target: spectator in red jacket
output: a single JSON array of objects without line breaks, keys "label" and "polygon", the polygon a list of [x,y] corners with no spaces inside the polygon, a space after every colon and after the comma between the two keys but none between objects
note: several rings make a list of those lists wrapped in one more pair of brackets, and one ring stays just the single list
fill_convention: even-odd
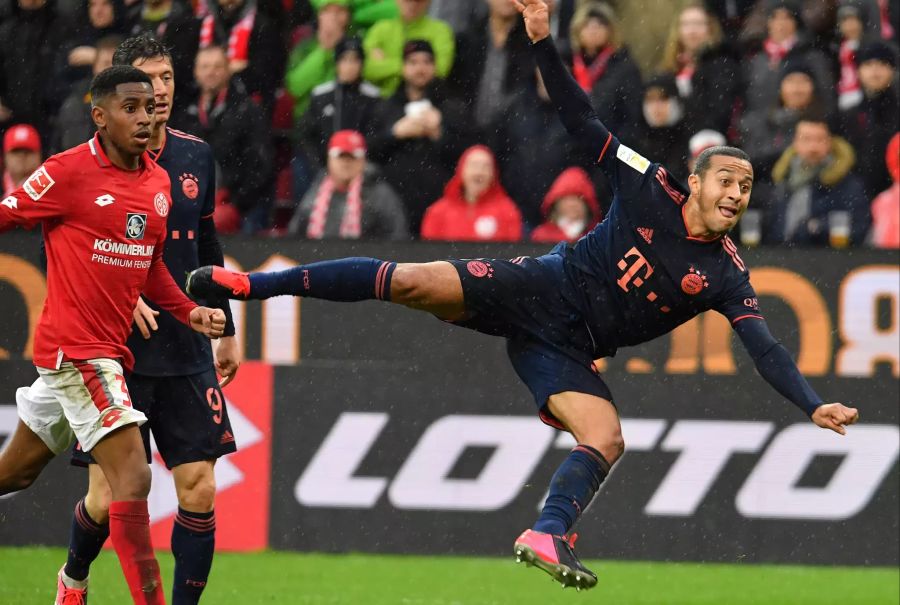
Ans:
[{"label": "spectator in red jacket", "polygon": [[559,175],[545,196],[541,209],[546,221],[533,231],[531,237],[532,241],[543,243],[554,243],[564,240],[573,243],[596,226],[602,216],[593,184],[589,176],[581,167],[570,167]]},{"label": "spectator in red jacket", "polygon": [[460,158],[455,175],[445,187],[444,196],[427,209],[422,223],[421,238],[427,240],[474,241],[519,241],[522,235],[522,219],[520,211],[501,185],[495,155],[484,145],[476,145],[466,150]]},{"label": "spectator in red jacket", "polygon": [[900,132],[894,134],[887,147],[885,158],[887,168],[893,180],[893,185],[878,195],[872,203],[871,210],[873,223],[871,237],[873,245],[878,248],[885,248],[896,249],[900,248]]}]

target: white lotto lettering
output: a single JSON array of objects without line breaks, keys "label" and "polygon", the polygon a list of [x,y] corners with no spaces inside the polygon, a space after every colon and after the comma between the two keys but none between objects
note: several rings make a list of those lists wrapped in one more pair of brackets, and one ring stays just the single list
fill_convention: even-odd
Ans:
[{"label": "white lotto lettering", "polygon": [[[846,277],[840,288],[839,311],[839,327],[840,337],[844,344],[836,357],[836,372],[842,376],[873,376],[877,362],[890,363],[894,377],[900,376],[900,269],[886,266],[861,269],[853,272]],[[882,329],[878,324],[878,301],[888,299],[890,308],[890,324]]]},{"label": "white lotto lettering", "polygon": [[0,204],[7,207],[11,209],[17,209],[17,198],[13,196],[8,196],[0,202]]},{"label": "white lotto lettering", "polygon": [[[310,507],[371,509],[386,491],[393,507],[406,510],[491,511],[502,509],[517,500],[549,448],[570,448],[576,444],[569,434],[557,435],[528,416],[450,415],[436,420],[426,430],[393,479],[388,476],[355,476],[389,421],[388,413],[342,413],[294,487],[298,503]],[[900,448],[900,429],[892,425],[851,426],[846,436],[840,437],[810,424],[790,426],[777,434],[735,497],[735,509],[747,518],[843,520],[860,513],[874,498],[896,462]],[[661,419],[621,419],[626,448],[636,451],[677,451],[681,453],[643,510],[648,516],[694,516],[734,454],[759,453],[776,426],[770,422],[678,420],[660,444],[667,422]],[[826,487],[797,487],[798,482],[816,455],[844,455],[844,459]],[[475,478],[448,478],[451,471],[468,447],[493,447],[490,458]],[[615,471],[604,485],[616,482]]]},{"label": "white lotto lettering", "polygon": [[128,244],[120,242],[115,242],[108,239],[96,239],[94,243],[94,250],[102,252],[131,256],[152,257],[155,247],[154,245],[132,244]]},{"label": "white lotto lettering", "polygon": [[660,448],[666,451],[682,451],[644,510],[648,515],[689,516],[695,512],[733,453],[752,453],[758,451],[774,428],[774,424],[767,422],[715,421],[679,421],[670,431]]},{"label": "white lotto lettering", "polygon": [[370,508],[374,506],[386,487],[388,479],[379,477],[362,478],[353,476],[389,419],[388,413],[356,413],[344,412],[340,417],[296,484],[294,492],[298,502],[307,506],[354,508]]},{"label": "white lotto lettering", "polygon": [[[864,510],[894,465],[900,450],[900,428],[888,425],[853,426],[844,437],[808,424],[798,424],[787,428],[778,435],[762,457],[737,495],[736,508],[743,516],[758,518],[840,520],[848,519]],[[841,455],[845,457],[825,487],[800,487],[796,485],[816,455]]]},{"label": "white lotto lettering", "polygon": [[[501,509],[514,500],[539,463],[554,437],[553,430],[529,417],[513,417],[452,415],[439,419],[428,428],[393,481],[388,493],[391,502],[399,509],[426,509],[489,511]],[[449,478],[448,475],[466,449],[471,446],[494,448],[491,456],[476,478],[472,479]]]}]

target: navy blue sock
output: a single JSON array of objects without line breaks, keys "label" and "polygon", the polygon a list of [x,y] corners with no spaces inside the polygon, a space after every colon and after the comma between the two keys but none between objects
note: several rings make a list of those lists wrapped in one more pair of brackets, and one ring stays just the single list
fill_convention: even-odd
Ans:
[{"label": "navy blue sock", "polygon": [[83,499],[76,503],[71,530],[68,558],[64,570],[66,575],[75,580],[82,581],[87,578],[90,566],[99,554],[109,534],[109,524],[98,524],[89,516]]},{"label": "navy blue sock", "polygon": [[578,445],[571,452],[555,473],[551,481],[549,492],[540,516],[532,530],[558,535],[567,534],[583,511],[591,501],[609,472],[610,465],[596,449],[585,445]]},{"label": "navy blue sock", "polygon": [[174,578],[172,600],[173,605],[197,605],[207,582],[212,563],[215,546],[215,512],[202,513],[190,512],[179,507],[173,527],[171,543],[171,547],[175,562]]},{"label": "navy blue sock", "polygon": [[253,273],[249,275],[251,299],[264,299],[281,295],[289,295],[310,297],[342,302],[352,302],[373,299],[390,301],[390,287],[392,276],[396,263],[382,261],[377,259],[361,257],[346,258],[303,265],[279,272],[263,273]]}]

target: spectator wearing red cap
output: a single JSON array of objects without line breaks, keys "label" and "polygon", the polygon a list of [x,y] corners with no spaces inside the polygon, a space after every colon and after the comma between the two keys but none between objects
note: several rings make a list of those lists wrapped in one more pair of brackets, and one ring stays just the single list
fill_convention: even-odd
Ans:
[{"label": "spectator wearing red cap", "polygon": [[519,241],[522,236],[522,220],[520,211],[501,185],[495,156],[486,146],[476,145],[465,151],[459,161],[456,174],[445,187],[444,196],[428,208],[423,219],[421,235],[424,240],[470,241]]},{"label": "spectator wearing red cap", "polygon": [[7,196],[21,186],[30,175],[41,166],[42,158],[42,148],[39,134],[32,126],[25,124],[19,124],[12,127],[5,132],[3,139],[3,163],[4,167],[3,180],[3,197]]},{"label": "spectator wearing red cap", "polygon": [[871,209],[872,221],[871,244],[878,248],[885,248],[896,249],[900,248],[900,132],[894,134],[887,147],[885,158],[886,165],[893,181],[892,186],[878,195],[872,203]]},{"label": "spectator wearing red cap", "polygon": [[532,241],[542,243],[555,243],[563,240],[573,243],[592,229],[600,221],[601,213],[593,184],[589,176],[582,168],[570,167],[560,174],[546,195],[541,210],[546,222],[535,228],[531,235]]},{"label": "spectator wearing red cap", "polygon": [[312,239],[380,239],[401,240],[409,238],[406,218],[399,197],[388,184],[378,179],[374,169],[367,168],[365,139],[360,132],[352,130],[341,130],[333,134],[328,142],[327,169],[306,193],[288,227],[289,233]]}]

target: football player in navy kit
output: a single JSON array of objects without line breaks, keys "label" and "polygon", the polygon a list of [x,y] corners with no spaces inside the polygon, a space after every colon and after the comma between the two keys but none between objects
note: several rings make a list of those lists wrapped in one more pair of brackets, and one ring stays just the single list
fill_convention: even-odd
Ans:
[{"label": "football player in navy kit", "polygon": [[[222,306],[228,318],[224,335],[214,351],[207,339],[197,337],[151,301],[140,298],[134,312],[135,327],[127,344],[137,361],[128,382],[133,405],[149,417],[143,431],[149,458],[149,428],[162,458],[173,474],[179,507],[173,528],[171,545],[175,563],[172,603],[185,605],[197,603],[206,584],[213,558],[215,525],[214,504],[216,489],[214,467],[216,459],[237,450],[221,387],[234,377],[241,361],[227,300],[212,306]],[[179,283],[187,272],[201,265],[224,263],[212,216],[215,208],[215,163],[210,147],[200,139],[168,127],[174,93],[173,69],[169,50],[147,33],[124,41],[114,54],[114,64],[134,66],[149,75],[153,83],[157,119],[148,149],[151,156],[170,176],[173,205],[167,221],[168,237],[163,256],[169,270]],[[67,563],[60,572],[59,593],[86,591],[89,566],[99,553],[108,533],[109,488],[105,476],[89,455],[76,449],[73,463],[89,465],[90,482],[87,495],[75,507]],[[224,378],[220,387],[216,372]]]},{"label": "football player in navy kit", "polygon": [[754,173],[746,153],[733,147],[714,147],[701,154],[686,187],[672,178],[666,169],[620,143],[600,122],[584,92],[564,66],[550,36],[548,10],[543,0],[512,1],[523,14],[533,51],[551,99],[569,133],[589,149],[612,185],[614,197],[607,219],[571,247],[562,242],[548,254],[535,258],[459,260],[418,264],[400,264],[365,258],[350,258],[304,265],[283,272],[244,274],[207,266],[189,274],[186,292],[193,296],[221,295],[239,299],[261,299],[287,294],[339,301],[384,300],[429,312],[446,321],[507,339],[507,351],[515,371],[533,393],[541,420],[574,436],[578,444],[555,472],[540,518],[513,543],[517,558],[540,568],[568,587],[591,588],[598,580],[575,556],[571,529],[625,449],[618,414],[610,391],[592,363],[597,358],[614,355],[618,347],[648,342],[707,310],[716,310],[728,318],[763,378],[820,426],[844,434],[845,426],[858,421],[858,411],[839,403],[824,403],[801,375],[787,350],[771,336],[762,315],[745,266],[728,234],[748,206]]}]

